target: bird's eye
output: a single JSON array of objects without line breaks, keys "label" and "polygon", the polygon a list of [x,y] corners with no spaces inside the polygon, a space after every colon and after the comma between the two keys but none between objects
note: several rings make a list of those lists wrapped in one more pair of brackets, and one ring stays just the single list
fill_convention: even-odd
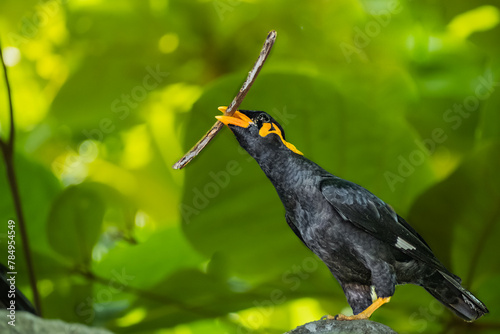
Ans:
[{"label": "bird's eye", "polygon": [[258,120],[262,122],[262,123],[266,123],[270,122],[270,117],[266,114],[261,114],[258,116]]}]

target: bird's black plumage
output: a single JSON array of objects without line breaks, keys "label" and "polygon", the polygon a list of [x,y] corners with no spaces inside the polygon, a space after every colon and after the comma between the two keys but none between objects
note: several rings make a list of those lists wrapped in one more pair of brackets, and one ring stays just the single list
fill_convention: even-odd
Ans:
[{"label": "bird's black plumage", "polygon": [[377,296],[386,302],[394,293],[395,285],[411,283],[421,286],[460,317],[468,321],[476,320],[488,311],[483,303],[461,286],[461,280],[446,269],[420,235],[386,203],[361,186],[333,175],[305,157],[292,145],[286,141],[283,128],[266,112],[241,110],[232,116],[218,116],[220,120],[230,127],[240,144],[258,163],[275,188],[286,210],[286,221],[300,240],[324,262],[341,285],[354,314],[364,314],[368,316],[380,305],[373,307],[371,293],[373,286]]}]

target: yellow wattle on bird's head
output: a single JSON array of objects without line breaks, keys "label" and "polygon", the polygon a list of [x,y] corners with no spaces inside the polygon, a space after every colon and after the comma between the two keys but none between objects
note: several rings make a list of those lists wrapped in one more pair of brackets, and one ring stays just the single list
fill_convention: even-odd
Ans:
[{"label": "yellow wattle on bird's head", "polygon": [[[257,127],[259,136],[263,138],[271,134],[277,135],[281,141],[288,149],[297,154],[304,155],[293,145],[285,140],[284,131],[281,126],[271,116],[264,112],[260,111],[239,110],[234,112],[234,114],[230,116],[225,115],[221,116],[216,116],[217,119],[229,127],[231,125],[246,129],[252,126]],[[219,107],[218,109],[223,112],[227,111],[227,107]]]}]

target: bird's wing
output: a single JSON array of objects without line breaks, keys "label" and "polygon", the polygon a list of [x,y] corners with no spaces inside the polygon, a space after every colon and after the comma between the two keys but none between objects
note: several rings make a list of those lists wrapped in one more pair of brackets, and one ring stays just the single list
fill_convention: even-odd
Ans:
[{"label": "bird's wing", "polygon": [[322,193],[325,198],[344,220],[348,221],[383,242],[392,246],[411,257],[422,261],[442,270],[444,267],[436,258],[427,244],[423,239],[409,224],[396,214],[392,208],[366,189],[354,183],[335,177],[330,177],[322,180],[320,187]]},{"label": "bird's wing", "polygon": [[296,226],[293,220],[293,217],[287,213],[285,216],[286,220],[287,223],[292,230],[295,234],[303,243],[305,245],[309,248],[309,247],[305,242],[300,232]]}]

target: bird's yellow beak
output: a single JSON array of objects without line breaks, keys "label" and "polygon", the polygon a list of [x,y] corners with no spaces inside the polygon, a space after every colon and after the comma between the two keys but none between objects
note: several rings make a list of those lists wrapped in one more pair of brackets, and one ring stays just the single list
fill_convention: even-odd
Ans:
[{"label": "bird's yellow beak", "polygon": [[[237,111],[231,116],[215,116],[218,120],[226,125],[232,124],[241,127],[246,128],[251,124],[253,124],[253,122],[249,117],[242,113],[238,111]],[[227,107],[220,107],[218,108],[221,112],[225,112],[227,109]]]}]

